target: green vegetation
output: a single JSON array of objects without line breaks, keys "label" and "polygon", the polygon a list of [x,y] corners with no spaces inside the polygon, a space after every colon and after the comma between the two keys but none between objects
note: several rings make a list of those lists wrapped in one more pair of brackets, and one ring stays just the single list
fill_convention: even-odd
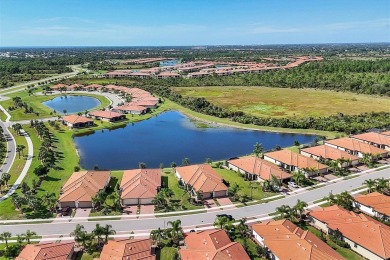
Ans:
[{"label": "green vegetation", "polygon": [[161,249],[157,249],[156,252],[157,260],[172,260],[177,259],[178,254],[178,250],[176,248],[172,247],[170,247],[166,246]]}]

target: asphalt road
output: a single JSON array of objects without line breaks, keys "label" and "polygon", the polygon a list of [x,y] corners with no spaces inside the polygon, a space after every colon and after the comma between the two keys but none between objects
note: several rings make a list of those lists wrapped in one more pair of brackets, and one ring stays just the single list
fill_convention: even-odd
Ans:
[{"label": "asphalt road", "polygon": [[246,207],[229,209],[222,211],[203,213],[194,215],[174,216],[154,218],[127,219],[117,220],[101,220],[97,221],[75,220],[71,222],[44,223],[7,225],[0,225],[0,233],[6,231],[16,234],[24,233],[28,229],[34,231],[39,235],[43,236],[50,235],[61,235],[68,236],[74,229],[77,223],[84,225],[87,230],[91,231],[97,223],[103,225],[110,224],[117,233],[133,231],[137,233],[147,233],[150,229],[155,229],[159,227],[163,228],[168,221],[177,219],[181,219],[183,227],[193,227],[197,225],[212,224],[215,219],[217,214],[225,213],[230,214],[237,219],[245,217],[253,217],[265,215],[274,212],[276,207],[284,204],[292,206],[295,205],[298,199],[309,202],[321,199],[329,195],[330,191],[335,194],[348,190],[360,187],[366,179],[386,178],[390,178],[390,169],[379,170],[368,174],[342,181],[319,188],[294,195],[291,195],[284,198],[266,203]]},{"label": "asphalt road", "polygon": [[5,159],[3,163],[0,168],[0,179],[2,175],[2,174],[8,172],[12,165],[16,155],[16,144],[14,138],[10,132],[7,128],[4,122],[0,121],[0,127],[2,128],[5,135],[5,137],[7,141],[7,154]]}]

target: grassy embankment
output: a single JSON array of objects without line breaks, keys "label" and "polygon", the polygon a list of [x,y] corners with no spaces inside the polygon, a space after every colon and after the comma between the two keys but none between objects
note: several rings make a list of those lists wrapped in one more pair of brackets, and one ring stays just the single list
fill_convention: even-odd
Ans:
[{"label": "grassy embankment", "polygon": [[[55,95],[46,95],[48,96],[40,95],[31,95],[30,97],[26,91],[22,91],[20,92],[14,93],[7,95],[11,99],[0,102],[0,103],[11,115],[11,120],[13,121],[24,120],[37,119],[51,117],[56,116],[51,109],[41,103],[55,98],[56,97],[66,95],[77,95],[90,96],[98,99],[101,104],[93,110],[108,106],[111,102],[105,97],[100,95],[96,95],[88,93],[76,94],[71,94],[67,93]],[[13,103],[12,98],[17,96],[22,99],[22,101],[26,103],[33,108],[35,112],[39,113],[39,116],[34,113],[24,113],[24,108],[18,108],[15,110],[8,110],[8,107],[12,107]]]},{"label": "grassy embankment", "polygon": [[255,116],[264,117],[282,118],[287,117],[319,117],[328,116],[340,113],[352,115],[368,112],[390,111],[390,98],[376,96],[324,90],[310,89],[258,87],[233,87],[225,86],[223,87],[203,87],[189,88],[185,87],[175,88],[173,89],[184,96],[199,97],[203,97],[215,104],[229,109],[242,111]]}]

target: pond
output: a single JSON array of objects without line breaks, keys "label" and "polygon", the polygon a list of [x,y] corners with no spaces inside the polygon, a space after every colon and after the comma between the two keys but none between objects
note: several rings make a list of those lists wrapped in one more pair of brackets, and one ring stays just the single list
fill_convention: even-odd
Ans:
[{"label": "pond", "polygon": [[72,114],[70,113],[84,112],[85,110],[89,110],[101,105],[101,102],[96,98],[88,96],[70,95],[69,96],[65,95],[63,96],[55,97],[55,98],[42,103],[46,106],[60,114],[64,114],[64,110],[66,110],[66,113]]},{"label": "pond", "polygon": [[301,143],[311,143],[316,136],[310,135],[279,133],[258,131],[216,126],[207,128],[198,128],[200,126],[205,127],[204,123],[195,125],[186,115],[176,111],[169,111],[144,121],[127,125],[126,127],[113,130],[101,130],[89,135],[73,137],[78,150],[81,166],[86,169],[92,169],[96,165],[101,169],[120,170],[138,168],[140,162],[146,163],[147,167],[159,167],[161,162],[168,168],[173,161],[180,165],[183,158],[189,158],[190,163],[204,163],[207,157],[213,160],[226,159],[251,153],[256,142],[262,143],[265,150],[274,148],[277,144],[283,147],[292,146],[295,140]]}]

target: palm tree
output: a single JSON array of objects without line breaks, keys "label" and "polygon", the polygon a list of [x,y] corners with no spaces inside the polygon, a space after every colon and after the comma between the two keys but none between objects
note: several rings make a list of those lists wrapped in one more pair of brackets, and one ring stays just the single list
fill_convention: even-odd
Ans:
[{"label": "palm tree", "polygon": [[365,164],[369,166],[372,164],[372,154],[368,153],[364,153],[362,158],[360,159],[361,163]]},{"label": "palm tree", "polygon": [[368,193],[371,193],[376,185],[376,181],[371,179],[367,179],[369,180],[365,180],[363,183],[363,185],[366,185],[368,189]]},{"label": "palm tree", "polygon": [[12,127],[15,132],[19,135],[21,134],[21,130],[23,129],[21,125],[22,124],[17,123],[15,124],[13,124]]},{"label": "palm tree", "polygon": [[214,226],[219,228],[222,229],[223,229],[223,228],[229,221],[229,219],[225,216],[218,216],[215,221],[214,224]]},{"label": "palm tree", "polygon": [[103,232],[103,228],[104,227],[100,226],[100,224],[96,224],[96,226],[94,230],[91,232],[96,236],[98,243],[98,245],[101,246],[102,244],[102,238],[103,234],[104,230]]},{"label": "palm tree", "polygon": [[27,244],[30,244],[30,239],[35,236],[37,235],[36,232],[28,230],[27,229],[26,233],[23,234],[23,235],[27,242]]},{"label": "palm tree", "polygon": [[109,236],[111,235],[115,235],[116,233],[116,231],[112,229],[112,226],[107,224],[103,227],[104,243],[106,244],[108,241]]},{"label": "palm tree", "polygon": [[174,221],[169,221],[166,223],[172,227],[168,229],[167,234],[172,240],[173,243],[177,245],[178,245],[180,241],[183,237],[183,230],[181,226],[181,220],[178,219]]},{"label": "palm tree", "polygon": [[263,151],[263,147],[261,143],[256,142],[256,145],[255,143],[253,152],[254,153],[256,157],[260,157],[259,156]]},{"label": "palm tree", "polygon": [[302,216],[303,213],[305,209],[308,205],[307,203],[298,199],[298,200],[295,206],[294,207],[295,211],[297,212],[299,216],[299,220],[301,220]]},{"label": "palm tree", "polygon": [[380,178],[381,179],[377,179],[376,182],[375,188],[377,192],[381,192],[382,193],[386,190],[387,190],[389,185],[389,181],[388,179]]},{"label": "palm tree", "polygon": [[11,175],[8,173],[3,173],[2,177],[1,178],[4,182],[6,186],[8,186],[8,182],[10,179]]},{"label": "palm tree", "polygon": [[25,146],[23,145],[17,145],[16,150],[16,151],[18,154],[20,160],[20,153],[23,152],[22,153],[24,157],[24,152],[23,151],[25,148]]},{"label": "palm tree", "polygon": [[352,203],[353,197],[346,191],[343,192],[337,195],[336,202],[336,204],[343,207],[348,210],[351,210],[352,208]]},{"label": "palm tree", "polygon": [[232,200],[237,200],[238,195],[238,191],[239,192],[241,188],[240,187],[237,183],[235,183],[230,187],[229,187],[228,191],[229,195],[234,199]]},{"label": "palm tree", "polygon": [[184,158],[182,161],[182,166],[187,166],[191,163],[190,162],[189,158]]},{"label": "palm tree", "polygon": [[306,179],[306,177],[303,171],[299,170],[297,172],[296,170],[293,174],[293,177],[294,181],[298,184],[296,185],[301,185]]},{"label": "palm tree", "polygon": [[246,223],[246,218],[244,218],[239,220],[239,224],[237,225],[237,229],[239,233],[241,238],[246,239],[249,235],[250,230],[247,224]]},{"label": "palm tree", "polygon": [[8,249],[8,241],[11,237],[13,235],[9,232],[4,232],[0,234],[0,240],[5,242],[7,251],[8,253],[8,259],[11,259],[9,254],[10,254],[9,250]]},{"label": "palm tree", "polygon": [[326,198],[329,204],[329,205],[333,205],[336,204],[337,200],[334,194],[333,193],[329,193],[329,196]]},{"label": "palm tree", "polygon": [[157,241],[159,246],[161,243],[161,239],[165,239],[166,237],[164,232],[165,231],[160,228],[159,228],[155,230],[152,230],[150,234],[150,238],[154,241]]},{"label": "palm tree", "polygon": [[281,218],[289,218],[291,214],[291,207],[287,205],[281,205],[281,206],[276,208],[276,211],[279,215],[280,213]]}]

